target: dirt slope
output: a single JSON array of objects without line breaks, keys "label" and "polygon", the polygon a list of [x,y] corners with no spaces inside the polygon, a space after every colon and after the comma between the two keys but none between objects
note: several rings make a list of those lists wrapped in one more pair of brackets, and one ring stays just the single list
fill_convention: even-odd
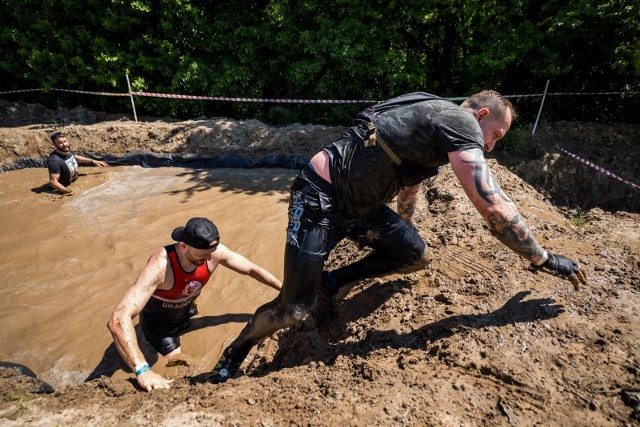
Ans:
[{"label": "dirt slope", "polygon": [[[640,215],[632,209],[615,209],[615,213],[595,208],[577,213],[574,206],[555,208],[545,196],[508,169],[526,168],[521,159],[505,154],[489,163],[504,191],[513,199],[541,242],[550,251],[568,255],[581,262],[591,283],[579,291],[561,279],[531,270],[526,263],[491,237],[448,168],[424,194],[417,211],[417,228],[432,250],[433,262],[425,271],[359,282],[339,295],[332,318],[319,326],[313,317],[262,342],[243,366],[245,375],[220,386],[201,382],[202,377],[178,379],[169,391],[139,392],[131,381],[103,378],[48,394],[36,394],[37,384],[12,369],[0,369],[0,424],[5,425],[294,425],[640,425]],[[47,131],[64,126],[76,151],[119,154],[137,151],[213,154],[233,152],[255,158],[272,153],[311,154],[344,130],[340,128],[295,125],[276,129],[255,121],[241,122],[225,119],[183,122],[111,120],[83,110],[48,112],[32,105],[1,103],[0,160],[6,165],[23,156],[36,157],[50,153]],[[331,268],[361,256],[347,241],[329,258]],[[629,153],[636,153],[637,146],[629,145]],[[599,149],[585,143],[586,149]]]}]

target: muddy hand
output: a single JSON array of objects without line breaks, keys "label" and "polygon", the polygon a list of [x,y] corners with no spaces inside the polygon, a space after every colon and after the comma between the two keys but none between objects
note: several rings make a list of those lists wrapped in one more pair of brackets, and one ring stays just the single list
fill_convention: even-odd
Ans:
[{"label": "muddy hand", "polygon": [[580,285],[581,283],[585,285],[587,284],[587,278],[585,273],[578,267],[577,266],[577,271],[574,275],[570,276],[569,275],[569,279],[573,284],[576,291],[580,289]]},{"label": "muddy hand", "polygon": [[170,388],[170,384],[174,381],[167,379],[151,370],[149,370],[137,376],[137,381],[141,388],[149,392],[153,390],[160,389],[166,389]]},{"label": "muddy hand", "polygon": [[581,283],[585,285],[587,284],[586,274],[579,267],[577,263],[568,258],[561,255],[556,255],[548,252],[548,258],[546,262],[539,267],[553,274],[566,278],[571,281],[574,286],[575,290],[579,290]]}]

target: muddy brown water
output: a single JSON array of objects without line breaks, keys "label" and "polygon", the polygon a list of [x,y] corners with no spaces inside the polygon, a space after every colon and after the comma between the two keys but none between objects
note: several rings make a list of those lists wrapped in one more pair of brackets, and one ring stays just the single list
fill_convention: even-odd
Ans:
[{"label": "muddy brown water", "polygon": [[[115,378],[130,376],[114,348],[106,324],[114,307],[131,284],[153,250],[171,242],[170,231],[196,216],[208,217],[218,225],[223,243],[281,278],[289,184],[297,172],[283,169],[228,169],[200,170],[176,168],[147,169],[134,167],[84,168],[79,180],[72,185],[74,196],[60,196],[47,190],[47,169],[27,169],[0,174],[0,199],[2,230],[0,237],[0,361],[26,365],[54,387],[77,384],[90,377],[105,375]],[[142,341],[142,348],[155,369],[166,375],[195,374],[210,369],[222,350],[237,334],[257,307],[275,297],[277,291],[220,266],[199,299],[199,321],[182,338],[182,351],[191,357],[193,365],[189,368],[166,368],[163,361]]]}]

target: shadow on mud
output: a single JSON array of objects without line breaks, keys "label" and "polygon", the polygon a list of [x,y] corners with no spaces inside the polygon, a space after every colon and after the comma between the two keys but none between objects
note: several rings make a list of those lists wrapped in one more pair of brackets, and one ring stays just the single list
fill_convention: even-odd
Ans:
[{"label": "shadow on mud", "polygon": [[[116,371],[121,370],[129,373],[133,373],[129,367],[124,362],[113,343],[106,348],[100,361],[84,381],[87,382],[102,376],[111,377]],[[247,314],[228,314],[217,316],[204,316],[191,319],[191,325],[181,336],[203,328],[220,325],[228,323],[247,323],[252,315]],[[158,361],[159,357],[158,353],[145,341],[140,325],[136,323],[135,328],[136,336],[142,352],[148,364],[152,366]]]},{"label": "shadow on mud", "polygon": [[[459,332],[468,329],[483,329],[493,327],[499,327],[516,323],[525,323],[553,318],[564,312],[564,306],[555,304],[555,300],[548,298],[534,299],[523,301],[532,291],[521,291],[511,298],[501,307],[494,311],[482,314],[456,315],[425,325],[418,329],[404,334],[400,334],[394,331],[369,331],[366,340],[357,343],[337,344],[337,354],[365,354],[376,349],[389,347],[394,348],[401,348],[424,349],[427,343],[432,343],[441,339],[449,338]],[[362,351],[364,346],[366,351]]]},{"label": "shadow on mud", "polygon": [[339,355],[347,355],[364,357],[375,350],[389,348],[426,349],[427,344],[451,337],[460,332],[471,329],[495,328],[516,323],[526,323],[554,318],[564,312],[564,307],[550,298],[524,300],[532,291],[521,291],[508,300],[502,307],[490,312],[479,314],[459,314],[438,320],[406,333],[399,333],[394,330],[367,330],[365,338],[355,341],[347,338],[354,333],[345,330],[345,326],[358,319],[367,317],[384,305],[394,294],[413,285],[405,280],[396,280],[380,285],[370,286],[340,304],[338,315],[317,326],[313,316],[309,316],[306,320],[284,332],[278,337],[278,349],[270,362],[253,368],[250,376],[263,376],[273,371],[306,364],[312,361],[320,361],[326,364],[332,364]]}]

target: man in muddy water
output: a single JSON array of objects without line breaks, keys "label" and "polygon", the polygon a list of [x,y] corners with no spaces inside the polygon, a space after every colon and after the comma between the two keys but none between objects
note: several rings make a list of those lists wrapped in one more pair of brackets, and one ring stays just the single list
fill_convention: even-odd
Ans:
[{"label": "man in muddy water", "polygon": [[54,190],[58,191],[63,194],[72,194],[72,190],[67,187],[78,178],[78,164],[90,164],[105,168],[109,166],[106,162],[74,154],[71,149],[66,135],[60,131],[55,131],[50,134],[50,138],[56,149],[47,157],[47,165],[49,173],[49,186]]},{"label": "man in muddy water", "polygon": [[176,243],[160,248],[153,252],[135,281],[115,308],[108,325],[116,347],[126,363],[135,373],[138,384],[146,391],[168,387],[172,381],[152,371],[139,348],[132,319],[140,313],[140,322],[145,338],[153,348],[167,359],[167,367],[188,363],[188,359],[181,353],[180,336],[190,325],[190,318],[197,314],[196,299],[218,266],[222,265],[236,272],[247,275],[260,282],[277,290],[281,290],[281,282],[267,271],[220,243],[220,237],[216,226],[207,218],[191,218],[184,227],[177,227],[170,236]]},{"label": "man in muddy water", "polygon": [[[359,113],[355,118],[353,127],[314,156],[293,182],[290,195],[289,218],[285,250],[283,289],[277,298],[259,308],[237,338],[225,350],[208,378],[210,382],[221,383],[234,375],[252,347],[275,331],[301,321],[316,306],[318,312],[330,306],[330,300],[342,286],[366,278],[381,276],[394,272],[411,272],[427,267],[428,257],[426,245],[411,222],[421,182],[436,175],[448,162],[470,200],[485,220],[492,234],[504,244],[537,267],[569,279],[577,289],[587,279],[575,262],[563,256],[549,253],[537,242],[514,204],[499,187],[484,157],[507,132],[517,115],[513,105],[496,91],[486,90],[471,96],[459,106],[447,100],[425,93],[417,92],[384,101]],[[331,250],[344,238],[351,238],[362,247],[367,246],[373,250],[360,260],[332,271],[322,270]],[[386,205],[397,195],[397,213]]]}]

